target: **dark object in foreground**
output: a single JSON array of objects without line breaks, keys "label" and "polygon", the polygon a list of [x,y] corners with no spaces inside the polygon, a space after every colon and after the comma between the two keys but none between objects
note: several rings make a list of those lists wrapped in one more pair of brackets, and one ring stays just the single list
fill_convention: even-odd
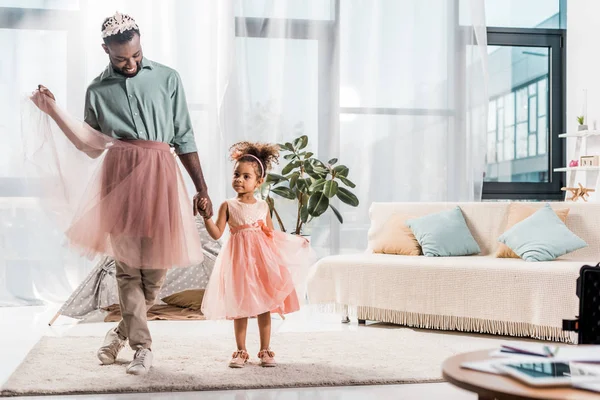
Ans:
[{"label": "dark object in foreground", "polygon": [[580,274],[576,284],[576,294],[580,301],[579,312],[579,316],[572,320],[563,320],[563,330],[568,331],[573,331],[578,333],[578,344],[600,344],[600,262],[595,266],[584,265],[580,270]]}]

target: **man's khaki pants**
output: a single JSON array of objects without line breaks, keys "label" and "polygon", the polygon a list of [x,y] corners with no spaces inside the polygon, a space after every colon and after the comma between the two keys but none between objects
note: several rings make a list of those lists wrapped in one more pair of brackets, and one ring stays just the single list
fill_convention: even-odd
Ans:
[{"label": "man's khaki pants", "polygon": [[167,273],[167,269],[145,269],[133,268],[121,262],[116,261],[116,274],[122,318],[116,330],[120,337],[128,339],[130,347],[135,350],[141,348],[151,349],[152,341],[147,322],[147,310],[153,306],[158,295]]}]

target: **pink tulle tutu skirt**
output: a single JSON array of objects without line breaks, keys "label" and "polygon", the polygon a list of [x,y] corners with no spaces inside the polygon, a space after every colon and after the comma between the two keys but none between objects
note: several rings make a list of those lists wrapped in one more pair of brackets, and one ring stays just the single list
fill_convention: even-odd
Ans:
[{"label": "pink tulle tutu skirt", "polygon": [[[22,127],[23,148],[27,174],[39,184],[42,194],[41,204],[65,233],[70,245],[86,256],[107,255],[133,268],[160,269],[199,264],[203,259],[202,247],[193,214],[192,205],[174,155],[167,143],[147,141],[125,141],[112,138],[73,118],[48,97],[37,91],[24,104]],[[53,122],[47,114],[54,115]]]},{"label": "pink tulle tutu skirt", "polygon": [[99,172],[86,189],[82,204],[66,234],[71,244],[89,255],[106,254],[134,268],[151,269],[160,269],[197,264],[203,260],[202,248],[195,224],[191,203],[175,158],[166,143],[146,141],[117,141],[107,151]]},{"label": "pink tulle tutu skirt", "polygon": [[207,319],[233,319],[257,316],[266,312],[285,314],[300,310],[300,303],[297,291],[303,295],[304,291],[303,286],[308,269],[315,262],[315,256],[305,238],[271,230],[260,221],[256,224],[239,226],[231,229],[231,236],[219,255],[217,259],[203,299],[202,310]]}]

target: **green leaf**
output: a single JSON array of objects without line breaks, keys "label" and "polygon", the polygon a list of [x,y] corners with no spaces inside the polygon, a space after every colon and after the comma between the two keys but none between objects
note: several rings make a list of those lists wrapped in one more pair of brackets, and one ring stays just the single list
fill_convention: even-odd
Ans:
[{"label": "green leaf", "polygon": [[278,144],[278,145],[280,149],[281,150],[283,151],[287,150],[291,150],[287,148],[287,144]]},{"label": "green leaf", "polygon": [[304,223],[306,223],[308,219],[309,215],[308,208],[305,204],[301,208],[300,213],[301,221]]},{"label": "green leaf", "polygon": [[300,191],[305,192],[309,191],[312,183],[312,180],[309,178],[300,178],[299,180],[298,178],[297,186]]},{"label": "green leaf", "polygon": [[271,192],[287,199],[293,200],[297,198],[296,197],[295,193],[291,189],[284,187],[277,187],[272,189]]},{"label": "green leaf", "polygon": [[282,173],[283,175],[287,175],[289,173],[295,168],[301,165],[299,161],[293,161],[289,163],[283,168]]},{"label": "green leaf", "polygon": [[336,195],[339,186],[337,182],[333,180],[327,180],[325,184],[323,189],[323,193],[329,198],[331,198]]},{"label": "green leaf", "polygon": [[301,150],[305,148],[307,146],[308,142],[308,136],[304,135],[301,136],[295,139],[293,143],[294,149]]},{"label": "green leaf", "polygon": [[328,169],[328,166],[321,161],[317,159],[314,159],[313,164],[314,167],[318,167],[324,169]]},{"label": "green leaf", "polygon": [[329,171],[328,169],[317,166],[313,166],[313,171],[318,174],[322,175],[326,175]]},{"label": "green leaf", "polygon": [[347,186],[351,188],[355,188],[356,186],[353,182],[346,178],[342,176],[336,176],[336,178],[337,178]]},{"label": "green leaf", "polygon": [[314,153],[310,152],[306,152],[304,156],[305,160],[308,159],[314,155]]},{"label": "green leaf", "polygon": [[345,203],[354,207],[358,206],[359,205],[359,201],[357,197],[352,193],[348,190],[342,187],[338,188],[337,196],[341,201]]},{"label": "green leaf", "polygon": [[302,196],[302,204],[308,204],[309,199],[309,195],[307,193],[303,193]]},{"label": "green leaf", "polygon": [[341,214],[334,206],[330,204],[329,206],[332,210],[337,218],[339,222],[343,224],[343,218]]},{"label": "green leaf", "polygon": [[267,174],[266,183],[271,183],[276,184],[287,180],[287,178],[281,175],[276,174],[272,173]]},{"label": "green leaf", "polygon": [[349,172],[349,168],[343,165],[339,165],[335,167],[334,166],[333,170],[337,176],[347,177]]},{"label": "green leaf", "polygon": [[337,163],[338,161],[338,159],[337,158],[333,158],[327,162],[329,163],[327,164],[333,165]]},{"label": "green leaf", "polygon": [[307,135],[303,135],[301,138],[301,141],[299,149],[301,150],[302,149],[306,148],[308,144],[308,137]]},{"label": "green leaf", "polygon": [[298,179],[300,175],[298,172],[294,172],[290,177],[290,179],[289,188],[293,190],[296,186]]},{"label": "green leaf", "polygon": [[316,192],[310,196],[308,203],[308,211],[311,216],[317,217],[323,214],[327,209],[329,205],[329,200],[323,192]]},{"label": "green leaf", "polygon": [[285,145],[287,150],[293,152],[295,151],[295,149],[292,143],[288,142],[286,142]]},{"label": "green leaf", "polygon": [[293,159],[297,157],[295,153],[291,153],[293,154],[288,154],[284,156],[284,159],[289,160]]},{"label": "green leaf", "polygon": [[326,183],[327,182],[325,179],[321,178],[318,179],[314,181],[316,182],[313,182],[310,188],[310,190],[314,190],[313,191],[317,190],[321,190]]}]

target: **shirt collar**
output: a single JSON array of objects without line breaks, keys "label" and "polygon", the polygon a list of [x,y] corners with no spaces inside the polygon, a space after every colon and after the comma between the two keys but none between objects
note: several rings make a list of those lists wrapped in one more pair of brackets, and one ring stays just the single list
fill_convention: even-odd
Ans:
[{"label": "shirt collar", "polygon": [[[109,62],[109,64],[105,69],[101,76],[101,80],[103,80],[111,78],[124,78],[124,76],[114,71],[111,64]],[[153,62],[145,57],[143,57],[141,62],[140,65],[142,70],[145,69],[152,70],[154,67]],[[139,74],[141,71],[137,73]]]}]

